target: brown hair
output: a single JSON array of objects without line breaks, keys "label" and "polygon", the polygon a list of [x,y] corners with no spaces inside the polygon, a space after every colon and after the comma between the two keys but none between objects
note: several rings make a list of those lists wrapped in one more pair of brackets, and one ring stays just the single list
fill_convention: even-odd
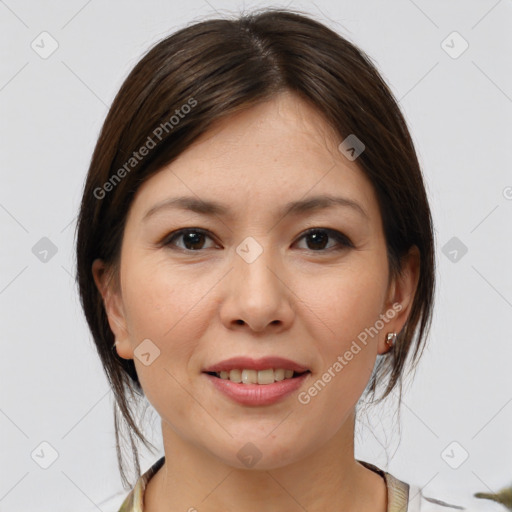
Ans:
[{"label": "brown hair", "polygon": [[125,80],[108,113],[94,150],[84,188],[77,228],[77,279],[82,305],[100,357],[116,399],[114,410],[117,456],[123,483],[132,486],[126,481],[119,441],[118,407],[127,425],[137,474],[140,470],[137,450],[132,433],[148,446],[147,441],[137,426],[127,396],[138,399],[144,397],[133,361],[121,358],[117,354],[101,296],[94,282],[91,267],[96,258],[102,258],[112,270],[112,277],[118,286],[118,265],[125,221],[133,198],[140,185],[176,158],[217,120],[266,100],[282,90],[293,91],[323,114],[340,138],[355,134],[366,146],[356,161],[373,185],[378,199],[387,246],[390,276],[399,276],[401,260],[411,246],[417,246],[420,254],[420,276],[409,317],[397,340],[393,351],[379,358],[366,390],[375,400],[377,387],[387,382],[380,402],[397,386],[401,394],[403,369],[409,354],[412,369],[419,360],[431,322],[434,291],[434,241],[431,215],[418,159],[404,118],[392,93],[367,55],[353,44],[322,24],[299,12],[282,9],[266,9],[231,19],[216,19],[199,22],[178,31],[155,45],[137,64]]}]

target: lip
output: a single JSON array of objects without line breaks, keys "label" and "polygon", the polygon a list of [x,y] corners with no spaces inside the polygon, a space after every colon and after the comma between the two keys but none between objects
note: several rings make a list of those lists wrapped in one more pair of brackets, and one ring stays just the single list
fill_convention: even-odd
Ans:
[{"label": "lip", "polygon": [[[284,399],[298,389],[310,375],[310,371],[301,375],[296,377],[275,382],[271,384],[246,384],[233,382],[228,379],[224,379],[205,373],[205,376],[217,390],[236,402],[243,405],[250,406],[261,406],[270,405]],[[224,370],[210,370],[213,371],[226,371]],[[237,365],[236,368],[241,368]],[[284,368],[280,365],[279,368]],[[249,369],[246,365],[245,368]]]},{"label": "lip", "polygon": [[[271,356],[257,359],[241,356],[243,357],[234,357],[217,363],[202,370],[204,372],[212,372],[229,371],[233,369],[249,369],[258,371],[268,369],[278,369],[293,370],[294,372],[301,373],[308,371],[310,368],[305,367],[294,361],[284,358],[276,356]],[[269,384],[264,386],[273,386]],[[244,386],[248,386],[246,383]]]}]

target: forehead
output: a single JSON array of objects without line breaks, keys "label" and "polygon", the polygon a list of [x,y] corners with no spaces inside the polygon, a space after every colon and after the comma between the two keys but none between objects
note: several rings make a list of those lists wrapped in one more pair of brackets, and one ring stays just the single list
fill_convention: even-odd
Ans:
[{"label": "forehead", "polygon": [[313,195],[328,194],[342,195],[359,203],[371,214],[375,214],[376,198],[371,184],[355,161],[348,160],[338,149],[341,139],[315,108],[292,93],[286,92],[274,97],[268,101],[219,120],[176,159],[144,183],[137,192],[132,208],[136,217],[142,217],[152,205],[170,198],[185,195],[194,195],[200,200],[215,200],[231,205],[234,210],[266,209]]},{"label": "forehead", "polygon": [[331,160],[339,157],[337,147],[339,137],[317,109],[294,93],[285,91],[262,103],[219,120],[199,139],[180,156],[186,158],[188,153],[194,153],[194,159],[205,155],[210,159],[224,161],[230,158],[238,158],[246,154],[261,162],[281,156],[280,161],[292,160],[301,157],[330,158]]}]

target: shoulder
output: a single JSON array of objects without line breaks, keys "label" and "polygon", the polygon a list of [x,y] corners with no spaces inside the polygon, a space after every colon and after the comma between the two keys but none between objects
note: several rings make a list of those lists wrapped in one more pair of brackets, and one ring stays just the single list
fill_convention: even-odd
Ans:
[{"label": "shoulder", "polygon": [[429,494],[416,485],[409,485],[409,495],[407,512],[452,512],[458,510],[464,510],[468,512],[500,511],[504,510],[501,505],[477,498],[471,492],[459,492],[457,496],[439,499],[441,498]]},{"label": "shoulder", "polygon": [[409,485],[408,512],[448,512],[456,510],[465,510],[465,507],[457,503],[449,502],[425,495],[420,487],[416,485]]},{"label": "shoulder", "polygon": [[127,498],[133,494],[133,489],[130,491],[122,490],[115,493],[104,499],[98,503],[93,505],[86,509],[85,508],[86,512],[97,512],[100,510],[103,512],[119,512],[125,509],[120,508],[127,500]]},{"label": "shoulder", "polygon": [[457,510],[465,510],[468,512],[482,512],[496,509],[488,507],[490,503],[485,503],[485,500],[475,498],[472,493],[466,492],[460,492],[452,497],[439,497],[424,491],[422,487],[399,479],[390,473],[368,463],[363,463],[368,467],[380,473],[384,478],[386,482],[388,493],[388,512],[453,512]]},{"label": "shoulder", "polygon": [[112,512],[143,512],[144,496],[147,484],[158,470],[162,467],[165,461],[165,456],[162,456],[148,468],[144,474],[140,475],[134,487],[133,488],[118,507],[112,510]]}]

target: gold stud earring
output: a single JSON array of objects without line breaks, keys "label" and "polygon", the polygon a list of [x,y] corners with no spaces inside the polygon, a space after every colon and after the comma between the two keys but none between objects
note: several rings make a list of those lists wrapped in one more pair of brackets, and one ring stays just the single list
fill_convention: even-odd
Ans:
[{"label": "gold stud earring", "polygon": [[395,345],[397,334],[396,332],[389,332],[391,333],[387,333],[385,343],[391,348]]}]

